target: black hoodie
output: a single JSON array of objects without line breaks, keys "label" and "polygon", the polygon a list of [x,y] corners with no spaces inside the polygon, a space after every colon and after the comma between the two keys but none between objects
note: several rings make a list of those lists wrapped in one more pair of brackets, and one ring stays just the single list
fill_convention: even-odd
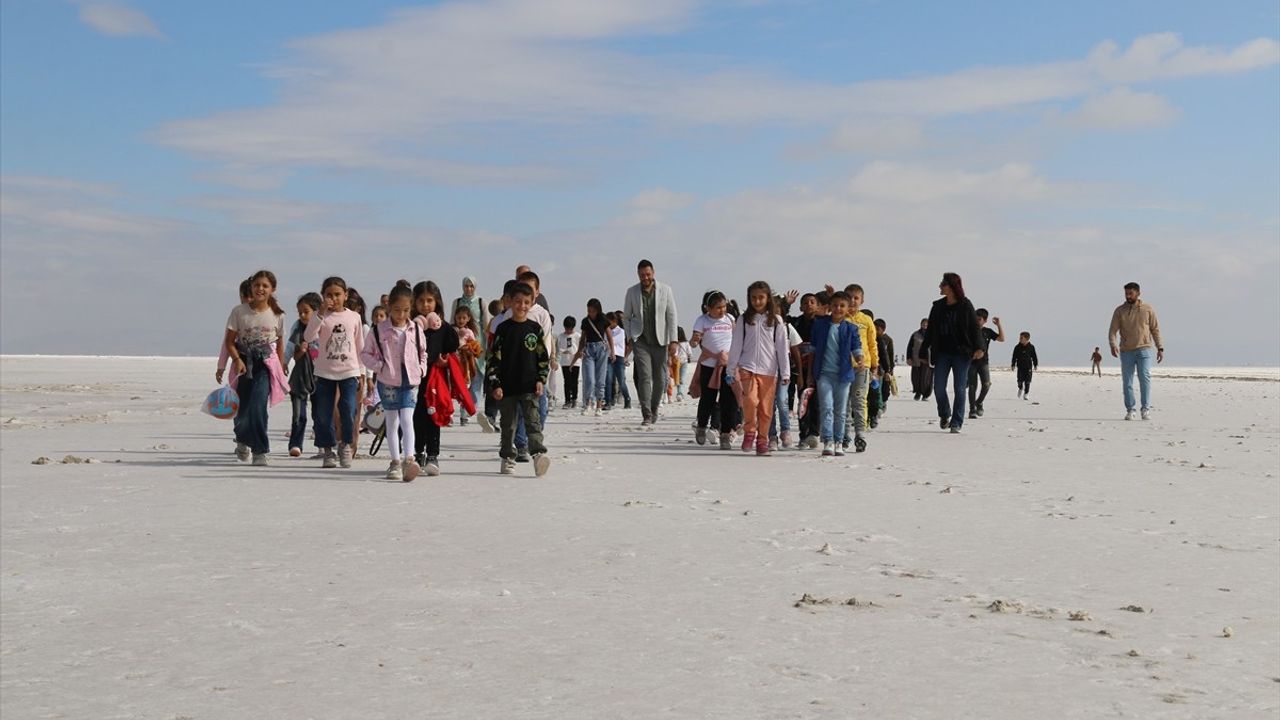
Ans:
[{"label": "black hoodie", "polygon": [[953,305],[948,305],[946,298],[939,298],[932,306],[929,316],[925,345],[932,353],[935,359],[939,354],[959,354],[971,356],[975,350],[981,349],[981,340],[978,333],[977,317],[974,306],[967,298],[963,298]]}]

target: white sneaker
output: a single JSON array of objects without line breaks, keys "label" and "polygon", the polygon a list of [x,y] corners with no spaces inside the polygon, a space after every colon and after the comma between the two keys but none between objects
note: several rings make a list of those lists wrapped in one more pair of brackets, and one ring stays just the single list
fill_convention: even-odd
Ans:
[{"label": "white sneaker", "polygon": [[238,460],[242,462],[250,460],[251,451],[248,445],[243,443],[237,443],[235,453]]},{"label": "white sneaker", "polygon": [[514,459],[510,458],[501,458],[500,474],[506,475],[510,475],[514,474],[516,465]]},{"label": "white sneaker", "polygon": [[252,454],[252,466],[269,466],[269,456],[265,453],[260,454]]},{"label": "white sneaker", "polygon": [[483,432],[488,433],[494,432],[494,428],[487,415],[482,412],[476,414],[476,419]]},{"label": "white sneaker", "polygon": [[533,456],[533,463],[536,477],[542,477],[547,473],[551,464],[550,458],[544,453],[539,453],[534,455]]},{"label": "white sneaker", "polygon": [[404,476],[402,462],[392,459],[385,475],[385,479],[399,481],[404,481]]},{"label": "white sneaker", "polygon": [[1140,412],[1140,416],[1142,420],[1147,421],[1145,420],[1150,420],[1150,409],[1142,409]]},{"label": "white sneaker", "polygon": [[353,450],[349,444],[341,443],[338,448],[338,463],[341,468],[350,468],[352,464]]},{"label": "white sneaker", "polygon": [[822,455],[827,457],[834,456],[835,452],[833,443],[829,441],[822,443]]},{"label": "white sneaker", "polygon": [[426,459],[426,463],[424,468],[426,475],[432,477],[438,476],[440,473],[440,469],[438,459],[436,456],[428,456]]},{"label": "white sneaker", "polygon": [[1135,416],[1135,410],[1127,410],[1123,420],[1129,421],[1133,420]]},{"label": "white sneaker", "polygon": [[845,456],[845,449],[842,443],[833,443],[833,452],[835,456],[840,457]]},{"label": "white sneaker", "polygon": [[338,467],[338,459],[333,448],[324,448],[322,451],[322,468],[334,468]]},{"label": "white sneaker", "polygon": [[599,418],[602,414],[602,409],[598,406],[597,406],[594,411],[594,416]]},{"label": "white sneaker", "polygon": [[407,456],[401,465],[402,477],[403,481],[410,482],[414,480],[421,473],[422,469],[415,459]]}]

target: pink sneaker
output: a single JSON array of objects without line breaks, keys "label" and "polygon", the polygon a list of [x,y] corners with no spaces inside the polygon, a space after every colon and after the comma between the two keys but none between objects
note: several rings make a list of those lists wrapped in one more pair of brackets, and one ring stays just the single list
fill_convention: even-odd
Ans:
[{"label": "pink sneaker", "polygon": [[757,456],[767,456],[771,455],[771,449],[768,439],[762,436],[758,440],[756,446],[756,452]]},{"label": "pink sneaker", "polygon": [[756,433],[748,432],[743,434],[743,440],[741,448],[743,452],[750,452],[756,447]]}]

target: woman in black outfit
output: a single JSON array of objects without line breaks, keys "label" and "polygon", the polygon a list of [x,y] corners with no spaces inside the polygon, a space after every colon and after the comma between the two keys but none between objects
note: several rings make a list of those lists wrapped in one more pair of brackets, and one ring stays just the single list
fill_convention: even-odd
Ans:
[{"label": "woman in black outfit", "polygon": [[[972,361],[984,356],[979,339],[977,320],[974,305],[966,298],[960,275],[948,272],[944,275],[939,287],[941,298],[933,303],[929,317],[925,344],[931,353],[934,370],[934,388],[941,428],[959,433],[965,417],[965,406],[969,367]],[[954,406],[949,400],[947,393],[947,373],[953,374]]]}]

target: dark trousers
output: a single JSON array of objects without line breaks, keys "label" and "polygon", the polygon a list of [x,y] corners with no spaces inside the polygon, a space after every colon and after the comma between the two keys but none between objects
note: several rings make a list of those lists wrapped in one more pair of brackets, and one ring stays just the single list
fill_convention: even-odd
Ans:
[{"label": "dark trousers", "polygon": [[415,455],[420,455],[424,454],[429,457],[437,457],[440,453],[441,427],[435,422],[433,413],[428,412],[428,403],[425,397],[427,383],[423,382],[419,387],[418,395],[413,415]]},{"label": "dark trousers", "polygon": [[991,385],[989,363],[985,358],[978,361],[973,361],[970,365],[968,373],[968,390],[970,406],[981,406],[985,400]]},{"label": "dark trousers", "polygon": [[483,413],[492,420],[496,420],[498,413],[498,402],[492,398],[492,386],[487,376],[483,382],[483,393],[484,397],[483,404]]},{"label": "dark trousers", "polygon": [[240,403],[234,425],[237,442],[247,445],[254,454],[269,454],[268,425],[268,409],[271,387],[271,376],[263,360],[254,360],[253,378],[243,375],[239,377],[236,388]]},{"label": "dark trousers", "polygon": [[738,406],[735,394],[723,377],[720,389],[713,389],[708,386],[715,368],[699,365],[698,369],[699,373],[698,379],[701,392],[698,408],[697,419],[699,428],[707,428],[718,401],[719,407],[718,417],[719,421],[718,426],[721,432],[728,432],[737,426]]},{"label": "dark trousers", "polygon": [[289,448],[302,448],[307,426],[309,396],[305,394],[290,393],[292,409],[292,420],[289,444]]},{"label": "dark trousers", "polygon": [[[312,412],[316,446],[320,448],[333,448],[339,442],[354,444],[358,427],[356,419],[356,399],[360,378],[354,377],[341,380],[334,380],[317,377],[315,391],[312,398]],[[335,396],[337,396],[337,407],[341,422],[343,438],[335,438],[336,433],[334,419]]]},{"label": "dark trousers", "polygon": [[921,365],[913,366],[911,373],[913,393],[917,394],[926,399],[932,395],[933,389],[933,370],[927,363],[922,363]]},{"label": "dark trousers", "polygon": [[563,380],[565,404],[571,406],[576,405],[578,397],[580,367],[576,365],[571,366],[563,365],[561,367]]},{"label": "dark trousers", "polygon": [[514,441],[518,417],[523,420],[528,440],[528,449],[533,454],[545,453],[546,449],[543,443],[542,428],[538,397],[532,393],[516,395],[506,395],[498,402],[500,410],[501,445],[500,454],[502,458],[516,458],[516,451]]},{"label": "dark trousers", "polygon": [[1024,394],[1028,393],[1030,388],[1033,372],[1032,368],[1025,368],[1019,367],[1017,370],[1017,380],[1019,390]]}]

